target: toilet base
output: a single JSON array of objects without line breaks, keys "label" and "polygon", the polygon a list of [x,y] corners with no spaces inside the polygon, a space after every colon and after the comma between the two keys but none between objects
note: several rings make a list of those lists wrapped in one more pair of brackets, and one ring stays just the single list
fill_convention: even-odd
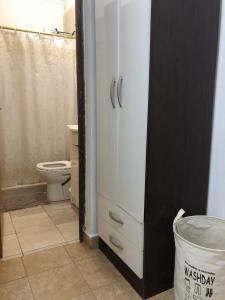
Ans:
[{"label": "toilet base", "polygon": [[70,197],[68,190],[68,187],[67,189],[60,183],[56,183],[58,184],[47,184],[47,197],[50,202],[55,202],[64,200],[68,200]]}]

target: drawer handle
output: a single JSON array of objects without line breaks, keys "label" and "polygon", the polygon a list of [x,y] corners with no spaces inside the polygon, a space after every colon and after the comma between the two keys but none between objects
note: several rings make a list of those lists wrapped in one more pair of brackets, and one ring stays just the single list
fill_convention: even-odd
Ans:
[{"label": "drawer handle", "polygon": [[115,222],[121,225],[125,224],[124,223],[121,219],[112,212],[110,210],[109,214],[110,218]]},{"label": "drawer handle", "polygon": [[114,236],[109,235],[109,239],[112,244],[117,248],[122,251],[123,249],[124,251],[124,249],[118,240],[113,237]]},{"label": "drawer handle", "polygon": [[120,108],[122,108],[122,89],[123,79],[122,75],[121,75],[118,81],[117,88],[117,96]]},{"label": "drawer handle", "polygon": [[111,83],[110,90],[110,95],[111,103],[114,110],[115,108],[115,92],[116,80],[117,79],[113,78]]}]

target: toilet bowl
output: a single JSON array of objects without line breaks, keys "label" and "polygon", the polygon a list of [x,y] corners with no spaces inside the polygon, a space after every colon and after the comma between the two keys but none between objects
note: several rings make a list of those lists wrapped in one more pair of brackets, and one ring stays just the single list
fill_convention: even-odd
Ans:
[{"label": "toilet bowl", "polygon": [[47,184],[47,197],[49,201],[53,202],[58,201],[65,200],[70,198],[69,187],[70,189],[71,167],[71,162],[67,161],[56,161],[54,162],[46,162],[38,163],[36,167],[37,171],[39,172],[41,177]]}]

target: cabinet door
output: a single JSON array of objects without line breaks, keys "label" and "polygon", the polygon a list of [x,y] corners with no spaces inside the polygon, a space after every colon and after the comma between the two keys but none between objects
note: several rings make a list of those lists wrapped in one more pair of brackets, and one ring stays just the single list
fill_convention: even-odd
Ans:
[{"label": "cabinet door", "polygon": [[119,110],[119,125],[118,166],[117,174],[118,182],[118,195],[117,200],[119,205],[132,215],[142,223],[144,216],[145,171],[146,154],[147,117],[148,103],[149,72],[150,54],[150,26],[151,4],[151,0],[120,0],[119,56],[120,76],[122,76],[121,91],[121,103],[122,107]]},{"label": "cabinet door", "polygon": [[[118,109],[117,107],[113,108],[110,95],[110,86],[114,77],[116,83],[118,75],[118,0],[96,0],[96,59],[97,81],[97,174],[98,172],[97,184],[98,194],[112,201],[115,198],[116,184],[117,152],[117,119]],[[116,102],[116,84],[115,86],[115,100]]]}]

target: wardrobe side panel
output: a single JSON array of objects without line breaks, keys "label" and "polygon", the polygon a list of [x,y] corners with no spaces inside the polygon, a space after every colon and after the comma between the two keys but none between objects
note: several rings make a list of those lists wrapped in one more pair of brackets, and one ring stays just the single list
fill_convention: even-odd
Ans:
[{"label": "wardrobe side panel", "polygon": [[220,0],[173,0],[169,1],[161,0],[152,0],[151,42],[150,81],[147,153],[146,177],[145,212],[145,234],[144,267],[145,293],[148,297],[173,286],[174,256],[174,243],[172,227],[173,220],[180,208],[186,210],[187,215],[200,214],[206,214],[208,186],[212,120],[214,101],[215,75],[217,59],[218,31],[219,26]]}]

